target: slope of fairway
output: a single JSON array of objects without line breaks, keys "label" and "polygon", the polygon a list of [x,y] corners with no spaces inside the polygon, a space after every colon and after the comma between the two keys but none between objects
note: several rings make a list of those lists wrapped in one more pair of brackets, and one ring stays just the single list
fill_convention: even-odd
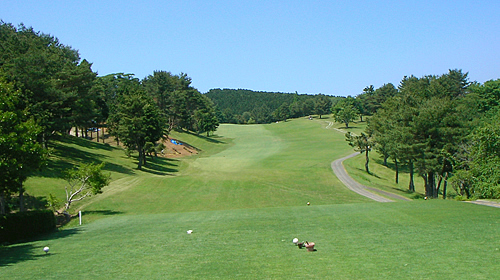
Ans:
[{"label": "slope of fairway", "polygon": [[241,126],[237,125],[222,125],[216,133],[218,144],[224,146],[215,153],[211,152],[179,160],[179,171],[162,174],[139,172],[128,178],[113,182],[108,189],[113,190],[111,195],[106,195],[107,190],[86,204],[85,210],[97,212],[102,211],[117,211],[122,213],[135,214],[252,208],[292,206],[304,205],[309,201],[314,204],[327,204],[365,202],[369,200],[350,191],[342,185],[334,175],[329,164],[334,159],[352,152],[345,143],[343,134],[327,129],[325,121],[310,121],[303,118],[277,124]]},{"label": "slope of fairway", "polygon": [[[0,273],[3,279],[138,279],[497,279],[500,256],[500,210],[495,208],[443,200],[421,201],[405,203],[364,203],[315,206],[308,206],[140,215],[113,215],[84,226],[66,229],[43,240],[14,245],[0,249]],[[316,252],[301,251],[291,243],[294,237],[316,243]],[[46,254],[41,250],[45,246],[50,246],[50,253]],[[187,234],[186,230],[193,230],[193,234]]]},{"label": "slope of fairway", "polygon": [[237,172],[248,168],[285,148],[285,143],[278,135],[274,135],[262,125],[249,125],[245,126],[239,125],[221,125],[216,134],[233,139],[233,146],[217,154],[207,158],[199,158],[191,164],[191,168],[198,169],[197,171],[192,170],[193,173],[200,172]]}]

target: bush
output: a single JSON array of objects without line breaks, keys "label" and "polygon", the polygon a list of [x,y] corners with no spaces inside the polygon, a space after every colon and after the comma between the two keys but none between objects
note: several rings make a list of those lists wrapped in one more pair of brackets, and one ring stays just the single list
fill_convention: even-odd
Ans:
[{"label": "bush", "polygon": [[56,224],[55,218],[53,212],[49,210],[39,210],[37,211],[30,211],[4,215],[0,216],[0,243],[10,242],[11,243],[30,239],[55,230]]}]

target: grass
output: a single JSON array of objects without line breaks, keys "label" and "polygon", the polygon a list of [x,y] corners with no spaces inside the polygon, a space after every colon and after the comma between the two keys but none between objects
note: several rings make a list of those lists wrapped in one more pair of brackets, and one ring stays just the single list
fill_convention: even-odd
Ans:
[{"label": "grass", "polygon": [[336,148],[343,140],[343,135],[332,130],[327,130],[323,121],[314,122],[300,119],[277,124],[240,126],[236,125],[222,125],[217,133],[217,143],[208,143],[216,147],[216,151],[208,149],[209,153],[204,153],[177,161],[175,168],[176,172],[167,172],[160,176],[146,172],[135,172],[131,175],[114,181],[103,194],[84,204],[85,209],[93,211],[112,210],[130,214],[162,213],[271,207],[279,207],[303,205],[308,201],[317,205],[321,204],[366,202],[370,200],[359,196],[346,189],[332,174],[330,163],[333,159],[350,153],[349,147]]},{"label": "grass", "polygon": [[[203,150],[200,154],[182,159],[156,159],[143,171],[136,170],[134,160],[125,156],[122,150],[71,137],[56,143],[56,150],[47,170],[28,180],[28,192],[42,194],[48,190],[60,194],[64,184],[56,175],[61,168],[69,167],[80,161],[104,160],[113,180],[103,193],[77,205],[73,211],[83,209],[83,226],[77,226],[75,221],[57,232],[40,240],[0,247],[0,275],[7,279],[57,279],[69,275],[74,279],[101,279],[109,277],[123,279],[303,279],[307,278],[320,279],[492,279],[497,277],[500,255],[499,228],[500,209],[447,200],[376,203],[347,190],[334,176],[330,166],[331,161],[354,152],[344,141],[344,134],[331,128],[343,129],[341,125],[329,126],[329,118],[312,120],[298,119],[271,125],[222,125],[215,136],[210,138],[174,133],[173,137]],[[359,169],[361,156],[346,162],[346,169],[362,182],[397,192],[390,183],[393,177],[390,169],[380,168],[374,159],[371,165],[374,175],[366,176]],[[294,246],[291,241],[294,237],[316,243],[317,252],[307,252]],[[364,130],[361,122],[348,130],[356,133]],[[51,247],[50,255],[42,252],[43,246]],[[191,235],[185,234],[188,229],[195,231]]]},{"label": "grass", "polygon": [[[57,279],[70,274],[72,279],[105,279],[111,277],[125,279],[290,279],[476,279],[495,279],[498,275],[500,213],[499,209],[451,201],[434,200],[397,203],[374,203],[287,207],[138,215],[113,215],[83,226],[65,229],[43,240],[14,245],[1,249],[0,270],[4,279]],[[317,252],[300,250],[290,242],[294,237],[316,243]],[[43,245],[52,248],[49,255],[42,252]],[[191,235],[185,234],[188,229],[194,230]]]}]

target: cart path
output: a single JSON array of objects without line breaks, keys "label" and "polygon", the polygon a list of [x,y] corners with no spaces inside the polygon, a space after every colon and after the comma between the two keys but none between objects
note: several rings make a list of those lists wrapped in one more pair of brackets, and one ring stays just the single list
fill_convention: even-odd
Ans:
[{"label": "cart path", "polygon": [[[365,186],[357,182],[349,176],[345,169],[343,165],[343,161],[347,159],[352,158],[360,153],[355,153],[350,155],[334,161],[331,163],[331,167],[334,173],[345,186],[351,190],[359,194],[378,202],[393,202],[395,201],[385,197],[386,196],[397,200],[412,201],[405,197],[392,193],[381,190],[374,188]],[[373,193],[374,192],[385,195],[383,196]]]},{"label": "cart path", "polygon": [[464,202],[475,204],[487,206],[493,207],[500,208],[500,203],[491,201],[483,200],[478,200],[474,201],[466,201]]}]

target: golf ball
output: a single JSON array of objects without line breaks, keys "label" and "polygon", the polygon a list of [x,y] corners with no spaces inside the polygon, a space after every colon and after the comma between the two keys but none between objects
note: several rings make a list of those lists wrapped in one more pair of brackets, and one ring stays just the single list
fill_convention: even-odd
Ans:
[{"label": "golf ball", "polygon": [[43,251],[46,253],[48,253],[49,249],[50,248],[46,246],[46,247],[43,248]]}]

